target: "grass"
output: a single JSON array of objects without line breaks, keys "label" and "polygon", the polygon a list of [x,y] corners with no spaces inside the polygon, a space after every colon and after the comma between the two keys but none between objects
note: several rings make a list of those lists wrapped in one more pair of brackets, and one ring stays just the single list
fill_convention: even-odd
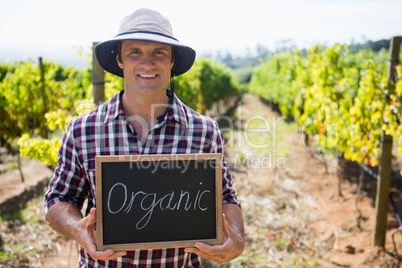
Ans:
[{"label": "grass", "polygon": [[[16,220],[30,223],[35,224],[43,222],[43,216],[41,210],[41,205],[43,204],[37,204],[39,203],[38,199],[34,199],[28,203],[26,207],[21,209],[22,210],[17,211],[12,214],[0,215],[0,223],[6,222],[12,220]],[[39,196],[43,196],[44,194],[43,192],[38,195]],[[17,199],[16,202],[18,202]]]},{"label": "grass", "polygon": [[4,173],[5,172],[14,170],[18,168],[18,162],[16,161],[11,161],[9,162],[8,162],[4,164],[0,165],[0,173]]},{"label": "grass", "polygon": [[2,260],[6,260],[10,258],[14,255],[14,252],[4,252],[0,251],[0,257]]},{"label": "grass", "polygon": [[[37,203],[32,202],[30,203],[29,203],[27,207],[21,211],[21,216],[23,221],[35,224],[39,223],[44,222],[44,217]],[[43,196],[43,194],[42,194],[38,196]]]},{"label": "grass", "polygon": [[12,161],[8,163],[7,163],[5,168],[7,171],[17,169],[18,167],[18,162],[16,161]]},{"label": "grass", "polygon": [[260,156],[268,156],[270,152],[282,157],[288,156],[290,150],[289,146],[284,139],[287,135],[297,134],[298,126],[295,122],[287,123],[282,120],[281,121],[273,119],[269,120],[265,119],[262,117],[255,117],[255,118],[248,120],[245,125],[245,129],[229,131],[223,132],[226,146],[252,150]]},{"label": "grass", "polygon": [[23,220],[21,212],[15,212],[12,214],[0,215],[0,223],[2,223],[13,220],[18,220],[22,221]]},{"label": "grass", "polygon": [[43,198],[39,197],[30,201],[26,207],[10,215],[2,215],[0,218],[0,267],[40,267],[42,259],[46,256],[53,255],[58,251],[57,247],[59,235],[50,229],[45,222],[44,215]]}]

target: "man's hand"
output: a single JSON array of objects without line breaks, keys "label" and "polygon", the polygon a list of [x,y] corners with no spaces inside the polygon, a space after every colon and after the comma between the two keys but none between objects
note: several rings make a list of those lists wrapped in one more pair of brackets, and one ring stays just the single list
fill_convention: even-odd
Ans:
[{"label": "man's hand", "polygon": [[[221,245],[215,245],[211,246],[197,241],[194,245],[194,248],[186,248],[184,252],[190,252],[196,254],[202,258],[218,263],[226,262],[232,260],[237,257],[241,254],[244,248],[243,225],[241,215],[239,219],[238,211],[241,214],[240,208],[236,207],[236,213],[235,220],[231,219],[233,229],[226,218],[227,216],[223,213],[223,229],[224,243]],[[229,215],[233,215],[233,211],[231,214],[228,210]]]},{"label": "man's hand", "polygon": [[96,232],[94,228],[94,223],[96,219],[96,208],[92,208],[88,216],[78,221],[77,226],[77,232],[73,237],[88,253],[94,260],[100,260],[105,261],[117,258],[121,256],[126,255],[126,252],[120,251],[122,252],[116,252],[112,249],[108,249],[104,251],[97,251],[96,244]]},{"label": "man's hand", "polygon": [[84,218],[78,208],[67,202],[60,202],[51,207],[47,214],[47,218],[50,226],[59,233],[72,238],[82,247],[83,247],[94,260],[101,260],[105,261],[125,255],[127,252],[116,252],[112,249],[108,249],[104,251],[97,251],[96,246],[96,232],[94,228],[94,223],[96,219],[96,208],[92,208],[89,215]]}]

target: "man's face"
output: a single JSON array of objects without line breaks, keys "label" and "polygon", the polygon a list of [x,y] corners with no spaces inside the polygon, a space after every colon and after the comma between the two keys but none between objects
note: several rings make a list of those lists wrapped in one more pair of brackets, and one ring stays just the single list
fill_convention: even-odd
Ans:
[{"label": "man's face", "polygon": [[165,94],[167,85],[171,75],[171,68],[173,67],[172,56],[172,49],[170,45],[146,41],[126,40],[122,42],[120,54],[121,54],[121,63],[118,56],[116,58],[121,69],[123,69],[126,89],[140,94],[150,95],[157,94]]}]

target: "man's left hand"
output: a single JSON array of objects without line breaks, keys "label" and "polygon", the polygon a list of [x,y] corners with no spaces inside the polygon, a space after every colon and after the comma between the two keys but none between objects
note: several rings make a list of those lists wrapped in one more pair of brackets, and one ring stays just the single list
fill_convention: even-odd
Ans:
[{"label": "man's left hand", "polygon": [[221,245],[215,245],[211,246],[201,242],[196,242],[193,248],[186,248],[184,252],[190,252],[196,254],[202,258],[218,263],[226,262],[232,260],[237,257],[241,254],[244,248],[244,242],[243,233],[239,234],[231,227],[226,218],[226,214],[223,214],[223,229],[224,243]]}]

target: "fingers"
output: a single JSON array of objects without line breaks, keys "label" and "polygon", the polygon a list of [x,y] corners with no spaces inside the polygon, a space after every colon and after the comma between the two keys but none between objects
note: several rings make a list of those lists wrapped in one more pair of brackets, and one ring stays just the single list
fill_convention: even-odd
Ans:
[{"label": "fingers", "polygon": [[121,251],[115,252],[114,250],[110,249],[108,249],[104,251],[97,251],[96,245],[94,244],[90,244],[88,247],[87,251],[90,256],[95,260],[101,260],[106,261],[108,260],[117,258],[121,256],[126,255],[126,253],[125,251]]},{"label": "fingers", "polygon": [[223,227],[224,243],[221,245],[208,245],[200,242],[196,242],[193,247],[186,248],[184,252],[190,252],[196,254],[202,258],[207,259],[211,261],[219,263],[228,261],[238,256],[237,252],[241,252],[238,250],[239,246],[237,242],[236,237],[237,236],[235,232],[228,222],[225,214],[223,214]]},{"label": "fingers", "polygon": [[216,263],[225,262],[227,257],[227,252],[223,247],[225,246],[210,246],[203,243],[196,242],[193,248],[186,248],[185,251],[186,252],[197,254],[200,258],[207,259]]},{"label": "fingers", "polygon": [[194,253],[201,257],[202,258],[207,259],[216,263],[225,262],[231,250],[229,241],[225,241],[224,244],[220,245],[210,245],[200,242],[196,242],[193,247],[185,249],[185,252],[189,252]]},{"label": "fingers", "polygon": [[96,251],[89,255],[95,260],[100,260],[105,261],[113,259],[126,255],[126,252],[122,251],[116,252],[115,251],[111,249],[108,249],[104,251]]},{"label": "fingers", "polygon": [[223,225],[224,241],[223,245],[217,245],[211,246],[203,243],[197,242],[195,243],[193,248],[186,248],[187,252],[191,252],[201,256],[202,257],[201,255],[205,254],[212,255],[218,254],[224,250],[225,250],[227,243],[228,239],[230,236],[231,229],[225,215],[226,214],[222,214],[223,220]]},{"label": "fingers", "polygon": [[209,245],[204,243],[198,242],[197,241],[194,245],[195,248],[209,255],[215,255],[220,253],[223,251],[227,248],[227,244],[224,243],[223,245]]},{"label": "fingers", "polygon": [[96,219],[96,208],[91,208],[90,212],[87,217],[88,222],[87,223],[88,227],[90,225],[93,225]]},{"label": "fingers", "polygon": [[233,230],[230,226],[226,218],[226,216],[227,215],[223,214],[223,226],[224,240],[226,241],[230,236],[231,232],[233,232]]},{"label": "fingers", "polygon": [[96,220],[96,208],[92,208],[89,214],[79,222],[80,228],[77,229],[81,231],[75,232],[78,234],[74,238],[88,253],[94,260],[100,260],[105,261],[117,258],[127,254],[125,251],[120,251],[116,252],[112,249],[108,249],[104,251],[97,251],[96,240],[97,240],[96,233],[94,227],[94,223]]}]

